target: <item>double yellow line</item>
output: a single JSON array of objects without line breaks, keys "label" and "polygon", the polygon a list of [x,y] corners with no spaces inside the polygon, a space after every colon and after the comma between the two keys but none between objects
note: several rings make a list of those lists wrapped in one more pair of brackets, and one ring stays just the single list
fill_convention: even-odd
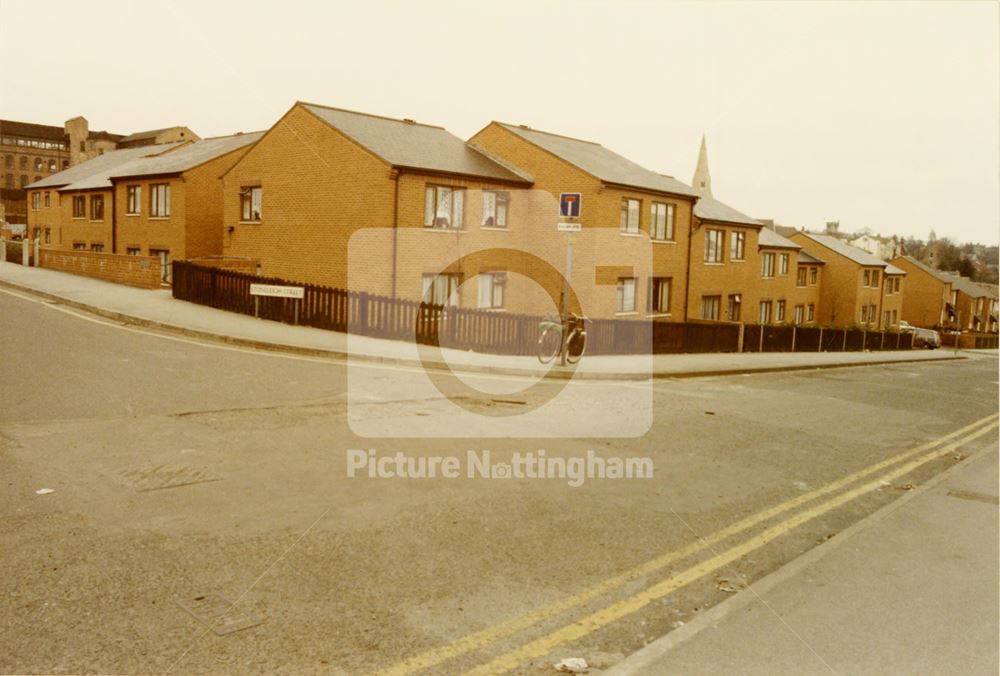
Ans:
[{"label": "double yellow line", "polygon": [[638,610],[650,603],[732,562],[809,521],[912,471],[922,465],[982,436],[997,427],[998,415],[991,415],[944,436],[867,467],[819,488],[747,517],[729,526],[675,551],[669,552],[605,580],[578,593],[492,627],[470,634],[444,646],[411,657],[381,673],[397,676],[418,672],[472,651],[483,649],[495,642],[586,604],[629,583],[660,571],[671,564],[697,554],[743,531],[851,485],[900,463],[904,463],[889,472],[801,512],[753,537],[623,600],[614,603],[500,656],[468,672],[477,675],[501,673],[515,668],[531,659],[546,655],[558,646],[586,635]]}]

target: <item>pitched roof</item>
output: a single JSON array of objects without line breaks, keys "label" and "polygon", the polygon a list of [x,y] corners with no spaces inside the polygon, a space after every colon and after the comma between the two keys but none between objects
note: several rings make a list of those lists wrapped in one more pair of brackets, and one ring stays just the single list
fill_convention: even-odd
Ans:
[{"label": "pitched roof", "polygon": [[137,158],[117,167],[107,175],[112,178],[117,178],[137,176],[164,175],[181,173],[256,142],[266,132],[260,131],[205,139],[186,144],[153,157],[145,156]]},{"label": "pitched roof", "polygon": [[494,123],[599,179],[603,182],[666,193],[693,196],[699,195],[693,188],[673,178],[653,172],[596,143],[558,135],[511,124],[496,122]]},{"label": "pitched roof", "polygon": [[53,187],[72,190],[102,187],[111,187],[107,177],[118,167],[137,158],[156,154],[177,146],[179,144],[163,144],[143,147],[110,151],[28,185],[26,189]]},{"label": "pitched roof", "polygon": [[973,298],[988,297],[992,297],[990,293],[984,288],[966,278],[945,273],[954,288]]},{"label": "pitched roof", "polygon": [[825,264],[824,260],[812,254],[804,249],[800,249],[798,253],[798,262],[810,264]]},{"label": "pitched roof", "polygon": [[905,275],[908,273],[906,271],[893,265],[890,263],[886,263],[884,273],[888,275]]},{"label": "pitched roof", "polygon": [[948,274],[936,269],[921,261],[909,255],[905,255],[893,260],[904,260],[927,274],[944,283],[952,283],[951,275]]},{"label": "pitched roof", "polygon": [[[749,225],[765,229],[762,222],[752,218],[725,204],[707,195],[703,195],[694,206],[694,213],[699,219]],[[788,243],[793,248],[799,248],[797,244]]]},{"label": "pitched roof", "polygon": [[759,232],[758,242],[760,247],[785,248],[791,248],[801,250],[801,246],[775,232],[769,228],[765,227]]},{"label": "pitched roof", "polygon": [[850,245],[832,236],[804,232],[799,234],[816,242],[860,265],[867,266],[887,267],[887,263],[866,251]]},{"label": "pitched roof", "polygon": [[418,169],[524,183],[524,178],[494,161],[442,127],[423,124],[301,102],[299,104],[322,120],[388,163],[396,167]]},{"label": "pitched roof", "polygon": [[120,138],[120,143],[127,143],[154,138],[164,132],[177,128],[178,127],[170,127],[165,128],[135,132]]}]

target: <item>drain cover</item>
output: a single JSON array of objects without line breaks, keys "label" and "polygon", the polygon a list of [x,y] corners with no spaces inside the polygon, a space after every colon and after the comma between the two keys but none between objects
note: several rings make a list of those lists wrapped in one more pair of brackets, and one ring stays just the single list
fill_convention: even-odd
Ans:
[{"label": "drain cover", "polygon": [[264,620],[264,616],[235,609],[233,604],[216,594],[203,594],[187,598],[175,597],[176,603],[196,619],[207,626],[217,635],[221,636],[262,624]]},{"label": "drain cover", "polygon": [[202,469],[185,465],[159,465],[151,468],[137,469],[126,471],[121,475],[125,483],[139,492],[171,488],[220,480],[220,477],[213,475]]}]

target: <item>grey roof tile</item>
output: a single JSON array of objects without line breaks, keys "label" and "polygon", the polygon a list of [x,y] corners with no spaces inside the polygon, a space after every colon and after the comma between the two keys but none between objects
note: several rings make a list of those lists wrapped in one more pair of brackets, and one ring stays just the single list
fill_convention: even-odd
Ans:
[{"label": "grey roof tile", "polygon": [[[733,208],[709,196],[701,196],[694,208],[694,213],[699,219],[741,224],[764,228],[762,222],[744,214]],[[799,246],[785,240],[790,248],[799,248]],[[776,244],[772,246],[783,246]]]},{"label": "grey roof tile", "polygon": [[887,263],[866,251],[850,245],[834,237],[819,234],[802,232],[801,235],[806,237],[863,266],[871,266],[886,267]]},{"label": "grey roof tile", "polygon": [[256,142],[266,133],[262,131],[198,140],[153,157],[140,157],[117,167],[108,175],[113,178],[178,174]]},{"label": "grey roof tile", "polygon": [[904,260],[941,282],[946,283],[952,283],[952,276],[946,273],[936,269],[921,261],[911,256],[905,255],[893,260]]},{"label": "grey roof tile", "polygon": [[383,117],[307,103],[299,103],[322,120],[393,166],[524,183],[524,178],[494,161],[442,127]]},{"label": "grey roof tile", "polygon": [[651,171],[596,143],[558,135],[509,124],[496,122],[496,124],[603,181],[609,183],[666,193],[690,196],[697,196],[696,190],[673,178]]},{"label": "grey roof tile", "polygon": [[28,185],[26,189],[46,188],[75,189],[88,189],[80,186],[99,187],[110,187],[107,177],[118,167],[135,159],[157,154],[175,147],[180,144],[173,143],[110,151]]}]

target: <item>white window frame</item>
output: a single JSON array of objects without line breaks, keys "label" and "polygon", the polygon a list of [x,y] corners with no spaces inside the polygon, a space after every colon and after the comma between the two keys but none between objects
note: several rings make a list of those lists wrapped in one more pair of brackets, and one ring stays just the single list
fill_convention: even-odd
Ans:
[{"label": "white window frame", "polygon": [[464,230],[464,210],[465,188],[460,186],[454,186],[427,184],[425,190],[424,228],[436,230]]},{"label": "white window frame", "polygon": [[170,215],[170,183],[150,184],[150,205],[149,216],[152,218],[168,218]]},{"label": "white window frame", "polygon": [[478,307],[481,309],[504,309],[505,305],[505,291],[507,280],[507,272],[486,272],[478,275]]},{"label": "white window frame", "polygon": [[787,253],[780,253],[779,256],[779,275],[783,276],[787,276],[789,274],[790,264],[790,255]]},{"label": "white window frame", "polygon": [[617,282],[616,289],[616,313],[621,314],[636,312],[636,285],[637,279],[634,277],[620,277]]},{"label": "white window frame", "polygon": [[262,186],[242,186],[240,190],[240,222],[249,223],[259,223],[262,219]]},{"label": "white window frame", "polygon": [[458,290],[461,284],[461,275],[457,274],[433,273],[427,273],[422,275],[421,297],[424,303],[435,305],[441,305],[458,307],[460,298]]},{"label": "white window frame", "polygon": [[767,279],[774,278],[775,274],[775,254],[772,252],[764,252],[761,257],[761,277]]},{"label": "white window frame", "polygon": [[627,234],[638,234],[640,230],[641,212],[641,200],[632,198],[622,198],[620,214],[620,232]]},{"label": "white window frame", "polygon": [[652,277],[650,281],[649,300],[651,314],[671,314],[671,296],[672,278],[668,277]]},{"label": "white window frame", "polygon": [[141,185],[130,185],[126,187],[127,193],[127,204],[126,215],[137,215],[141,214]]},{"label": "white window frame", "polygon": [[[490,190],[484,190],[482,193],[482,208],[481,227],[487,228],[508,229],[510,205],[510,193],[506,191]],[[487,222],[492,218],[492,223]]]},{"label": "white window frame", "polygon": [[734,230],[730,234],[730,260],[735,261],[745,261],[746,233],[742,231]]},{"label": "white window frame", "polygon": [[724,263],[725,230],[713,229],[706,229],[705,233],[704,252],[704,263]]},{"label": "white window frame", "polygon": [[675,207],[674,203],[655,202],[651,203],[650,238],[657,241],[674,241],[674,229]]},{"label": "white window frame", "polygon": [[766,325],[771,323],[773,304],[770,300],[760,301],[758,316],[758,323],[762,325]]}]

